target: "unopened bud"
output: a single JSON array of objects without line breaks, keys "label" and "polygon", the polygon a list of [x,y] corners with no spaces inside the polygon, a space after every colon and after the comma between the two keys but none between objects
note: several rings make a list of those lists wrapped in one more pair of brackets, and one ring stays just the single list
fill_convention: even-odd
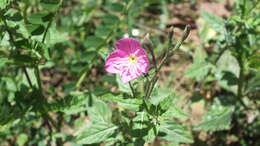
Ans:
[{"label": "unopened bud", "polygon": [[185,29],[182,35],[182,43],[185,39],[186,40],[189,35],[191,28],[192,27],[188,24],[189,25],[186,25]]}]

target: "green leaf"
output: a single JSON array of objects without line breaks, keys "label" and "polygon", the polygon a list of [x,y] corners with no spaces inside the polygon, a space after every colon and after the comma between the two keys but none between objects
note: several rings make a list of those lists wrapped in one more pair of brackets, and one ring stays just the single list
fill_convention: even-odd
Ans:
[{"label": "green leaf", "polygon": [[57,29],[56,23],[53,22],[47,33],[46,37],[46,41],[45,41],[48,46],[49,46],[53,45],[52,46],[58,43],[60,43],[68,41],[68,37],[67,33],[61,31]]},{"label": "green leaf", "polygon": [[13,21],[18,22],[16,21],[21,21],[23,18],[20,13],[21,12],[15,9],[11,8],[8,10],[7,10],[5,14],[4,14],[7,19]]},{"label": "green leaf", "polygon": [[86,91],[87,92],[75,92],[69,93],[71,94],[67,96],[62,99],[50,103],[45,106],[48,111],[52,111],[56,112],[58,111],[63,112],[67,114],[72,114],[79,113],[79,112],[87,110],[90,98],[90,93]]},{"label": "green leaf", "polygon": [[93,48],[98,49],[98,47],[100,47],[104,41],[103,39],[95,36],[89,36],[88,38],[87,36],[85,43],[84,41],[84,46],[87,48]]},{"label": "green leaf", "polygon": [[44,12],[37,12],[39,13],[35,13],[31,14],[28,18],[28,21],[33,24],[44,24],[49,21],[53,18],[53,14],[52,13]]},{"label": "green leaf", "polygon": [[8,62],[8,58],[1,58],[0,56],[0,68],[6,66],[4,65]]},{"label": "green leaf", "polygon": [[104,141],[110,137],[115,131],[118,127],[113,125],[113,124],[108,123],[104,123],[100,122],[102,123],[94,123],[88,128],[86,128],[86,131],[82,132],[76,139],[77,143],[82,144],[91,144],[98,143]]},{"label": "green leaf", "polygon": [[249,66],[257,70],[260,70],[260,60],[259,62],[260,58],[260,52],[258,53],[256,53],[249,57]]},{"label": "green leaf", "polygon": [[121,80],[119,75],[116,75],[116,80],[118,85],[119,91],[127,93],[131,93],[131,89],[128,83],[123,83]]},{"label": "green leaf", "polygon": [[193,57],[193,62],[192,66],[188,68],[188,69],[185,73],[185,77],[193,78],[197,80],[198,81],[199,81],[205,78],[205,77],[208,73],[208,72],[214,67],[206,61],[207,54],[206,53],[203,49],[199,48],[197,48],[195,53]]},{"label": "green leaf", "polygon": [[165,119],[177,118],[184,119],[184,120],[188,118],[189,116],[190,115],[185,112],[175,104],[172,104],[168,110],[166,111],[168,112],[163,113],[162,117]]},{"label": "green leaf", "polygon": [[26,27],[28,31],[31,35],[41,35],[44,31],[45,29],[43,25],[35,24],[26,24]]},{"label": "green leaf", "polygon": [[89,108],[89,111],[88,111],[90,119],[92,123],[92,124],[77,136],[76,141],[81,144],[89,144],[98,143],[107,140],[115,131],[118,127],[112,124],[111,121],[112,116],[112,112],[108,105],[105,103],[99,100],[96,100],[94,103],[93,107]]},{"label": "green leaf", "polygon": [[227,50],[220,56],[219,61],[218,59],[216,66],[217,64],[217,70],[221,71],[224,72],[222,71],[230,72],[236,76],[237,77],[239,76],[239,72],[240,70],[239,65],[237,60],[232,54],[230,51]]},{"label": "green leaf", "polygon": [[106,14],[106,15],[102,17],[103,22],[107,25],[112,25],[116,24],[117,21],[118,23],[119,19],[116,15],[108,14]]},{"label": "green leaf", "polygon": [[260,72],[257,72],[254,77],[249,80],[247,89],[246,89],[245,93],[248,93],[246,94],[256,92],[260,91]]},{"label": "green leaf", "polygon": [[156,137],[154,129],[150,128],[152,129],[149,129],[147,135],[145,136],[144,137],[145,142],[154,142],[154,141]]},{"label": "green leaf", "polygon": [[142,138],[143,139],[147,142],[153,142],[156,136],[155,134],[158,128],[159,127],[154,124],[153,125],[151,118],[150,120],[149,115],[147,112],[141,111],[143,112],[136,112],[136,116],[132,119],[133,123],[132,125],[133,125],[131,129],[129,129],[130,133],[131,136],[140,139]]},{"label": "green leaf", "polygon": [[0,3],[0,9],[5,9],[8,5],[8,4],[7,0],[1,0]]},{"label": "green leaf", "polygon": [[123,10],[124,8],[125,7],[121,4],[116,2],[117,3],[110,3],[107,5],[106,5],[105,9],[108,10],[119,12]]},{"label": "green leaf", "polygon": [[[218,104],[216,100],[215,102],[211,107],[209,111],[203,117],[203,119],[201,123],[194,127],[194,130],[211,131],[217,131],[221,130],[228,129],[230,128],[231,118],[232,120],[232,115],[234,111],[234,107],[232,106],[224,106],[219,103]],[[226,98],[228,98],[227,96]]]},{"label": "green leaf", "polygon": [[23,133],[21,134],[17,137],[17,144],[20,146],[21,146],[25,145],[29,138],[28,137],[26,134]]},{"label": "green leaf", "polygon": [[55,11],[59,6],[60,0],[41,0],[40,3],[41,6],[45,9],[49,11]]},{"label": "green leaf", "polygon": [[[152,93],[151,95],[150,102],[154,105],[159,105],[160,103],[163,104],[169,104],[167,103],[171,104],[172,98],[174,95],[175,97],[175,92],[172,90],[168,88],[155,88]],[[162,102],[164,103],[161,103]]]},{"label": "green leaf", "polygon": [[126,99],[121,95],[106,94],[100,97],[103,100],[117,103],[120,106],[126,109],[128,109],[134,111],[138,111],[143,102],[141,99],[134,98],[136,99],[130,98]]},{"label": "green leaf", "polygon": [[162,123],[161,123],[159,132],[159,136],[160,136],[164,139],[172,142],[179,143],[193,143],[193,139],[191,134],[186,128],[179,124],[173,121],[167,120]]},{"label": "green leaf", "polygon": [[231,52],[227,50],[221,56],[217,62],[216,66],[217,66],[216,70],[215,77],[218,81],[218,84],[223,88],[236,94],[237,90],[237,79],[239,75],[240,68],[238,63],[235,57],[232,56]]},{"label": "green leaf", "polygon": [[109,122],[111,121],[112,113],[111,109],[109,107],[106,103],[99,100],[98,100],[96,101],[95,101],[93,106],[90,109],[89,107],[88,113],[89,111],[89,116],[92,122],[98,122],[96,123],[103,122]]},{"label": "green leaf", "polygon": [[8,82],[7,87],[10,90],[15,92],[14,96],[15,96],[13,100],[16,104],[12,105],[8,104],[2,104],[0,107],[0,116],[1,114],[0,123],[0,128],[2,127],[4,128],[6,124],[7,126],[8,127],[13,125],[9,125],[9,124],[14,122],[19,119],[24,117],[28,111],[32,110],[33,106],[37,106],[37,105],[36,101],[39,103],[41,103],[41,101],[39,101],[39,98],[34,98],[39,96],[38,92],[39,94],[38,90],[34,89],[33,91],[29,90],[26,86],[21,86],[19,90],[18,87],[17,83],[9,79],[11,78],[5,78],[7,82]]},{"label": "green leaf", "polygon": [[13,63],[17,65],[26,65],[31,66],[36,63],[37,59],[34,57],[30,57],[32,56],[26,55],[15,54],[11,56],[11,59],[15,60],[14,61]]},{"label": "green leaf", "polygon": [[213,28],[216,32],[220,32],[218,33],[222,34],[224,33],[223,29],[224,31],[225,24],[225,20],[220,17],[217,16],[213,14],[209,13],[205,11],[202,11],[201,16],[202,18],[206,20],[206,21],[212,29]]},{"label": "green leaf", "polygon": [[110,27],[106,25],[98,25],[96,29],[95,30],[95,36],[99,37],[100,38],[106,39],[107,36],[108,38],[108,34],[109,36],[112,31],[111,27]]},{"label": "green leaf", "polygon": [[206,62],[199,62],[197,63],[191,64],[193,65],[189,68],[188,69],[185,73],[185,77],[193,78],[197,80],[198,81],[202,81],[200,80],[205,79],[205,77],[208,73],[212,67],[213,66]]}]

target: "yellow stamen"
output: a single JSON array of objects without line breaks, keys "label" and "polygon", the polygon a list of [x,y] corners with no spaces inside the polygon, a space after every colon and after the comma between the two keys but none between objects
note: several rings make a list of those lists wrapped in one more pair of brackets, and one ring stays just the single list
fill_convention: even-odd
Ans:
[{"label": "yellow stamen", "polygon": [[131,64],[135,64],[137,61],[137,57],[133,55],[130,55],[128,59]]}]

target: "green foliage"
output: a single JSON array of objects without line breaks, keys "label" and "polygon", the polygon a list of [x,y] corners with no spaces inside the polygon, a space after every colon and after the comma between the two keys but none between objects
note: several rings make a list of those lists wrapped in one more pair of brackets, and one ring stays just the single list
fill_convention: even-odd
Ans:
[{"label": "green foliage", "polygon": [[[189,11],[193,11],[194,6],[203,2],[191,0],[186,4],[181,0],[164,0],[160,1],[152,0],[74,0],[70,1],[60,0],[0,0],[0,7],[0,141],[1,145],[113,145],[117,146],[130,145],[204,145],[259,145],[259,102],[260,76],[259,72],[260,20],[259,8],[260,4],[257,0],[236,0],[227,19],[205,11],[190,15]],[[131,86],[122,82],[119,75],[108,75],[104,69],[104,62],[109,54],[114,48],[115,41],[123,37],[133,37],[139,40],[150,58],[150,71],[131,82]],[[190,21],[193,27],[186,27],[186,31],[180,36],[178,31],[167,36],[168,28],[174,24],[174,30],[182,30],[186,21]],[[195,29],[199,29],[199,39],[183,42],[189,34],[189,28]],[[182,12],[182,7],[187,7],[189,13],[186,17]],[[184,73],[185,66],[188,61],[193,62]],[[175,48],[174,52],[167,52],[167,48]],[[201,139],[201,135],[206,134],[207,141]],[[194,106],[194,103],[204,103],[203,106]],[[185,48],[178,49],[185,42]],[[194,27],[195,22],[199,24]],[[154,63],[152,57],[156,59]]]},{"label": "green foliage", "polygon": [[163,135],[163,139],[165,139],[172,142],[177,143],[193,143],[193,139],[192,136],[188,130],[181,125],[173,121],[164,121],[160,126],[160,130],[159,134]]},{"label": "green foliage", "polygon": [[113,102],[117,103],[120,107],[134,111],[138,111],[140,107],[141,104],[142,106],[143,102],[141,99],[137,99],[125,98],[121,95],[114,95],[110,94],[106,94],[102,96],[101,99],[106,101]]},{"label": "green foliage", "polygon": [[111,121],[112,112],[110,108],[109,108],[107,104],[101,101],[96,101],[93,106],[89,110],[89,116],[91,121],[91,125],[84,130],[78,135],[76,139],[77,143],[84,144],[89,144],[98,143],[104,141],[110,137],[115,131],[118,127],[112,124]]},{"label": "green foliage", "polygon": [[62,99],[58,99],[57,101],[46,104],[45,106],[48,110],[49,111],[59,112],[63,112],[67,114],[73,114],[87,110],[88,107],[90,103],[91,97],[91,93],[87,92],[75,92],[69,93],[71,94],[67,96]]},{"label": "green foliage", "polygon": [[194,55],[193,60],[194,60],[192,66],[185,72],[185,76],[187,77],[197,79],[195,80],[199,81],[205,78],[208,73],[213,67],[210,63],[206,61],[206,57],[207,57],[205,53],[205,52],[202,51],[202,49],[197,49]]},{"label": "green foliage", "polygon": [[[230,127],[232,116],[232,115],[234,112],[234,107],[232,106],[225,106],[220,103],[217,102],[220,102],[216,100],[214,104],[210,107],[209,111],[203,116],[203,119],[200,124],[196,125],[194,128],[194,130],[211,131],[216,131],[223,130],[231,128]],[[228,98],[230,97],[226,97],[224,98]]]},{"label": "green foliage", "polygon": [[225,32],[223,31],[225,28],[224,29],[225,25],[225,21],[221,18],[213,14],[209,13],[205,11],[202,11],[201,16],[206,21],[210,27],[214,29],[214,30],[222,35],[224,35],[223,33]]}]

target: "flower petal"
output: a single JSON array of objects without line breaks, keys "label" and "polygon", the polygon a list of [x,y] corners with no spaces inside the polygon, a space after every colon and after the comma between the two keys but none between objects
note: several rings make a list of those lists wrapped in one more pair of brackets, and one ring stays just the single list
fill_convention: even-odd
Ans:
[{"label": "flower petal", "polygon": [[117,50],[113,52],[107,57],[105,64],[105,68],[107,72],[114,73],[121,73],[124,67],[125,68],[129,63],[128,58],[125,53],[126,52],[119,51],[121,50]]},{"label": "flower petal", "polygon": [[148,56],[146,52],[143,48],[139,48],[138,51],[135,52],[135,56],[139,57],[138,58],[138,60],[137,64],[141,69],[143,73],[147,73],[149,70],[149,64],[150,64]]},{"label": "flower petal", "polygon": [[134,65],[128,66],[128,68],[124,68],[126,69],[120,74],[122,82],[126,83],[139,77],[140,75],[141,77],[142,72],[141,67],[136,64]]},{"label": "flower petal", "polygon": [[[110,54],[106,60],[105,67],[107,72],[120,74],[120,75],[122,82],[126,83],[139,77],[143,73],[147,73],[149,70],[149,59],[145,50],[143,49],[138,41],[132,38],[124,38],[119,40],[118,40],[116,44],[116,50]],[[131,56],[135,56],[137,60],[135,61],[131,61],[129,57]]]},{"label": "flower petal", "polygon": [[127,53],[128,54],[130,54],[136,51],[136,49],[141,48],[141,46],[139,42],[138,41],[138,40],[131,38],[125,38],[118,40],[116,43],[116,49],[122,50],[123,51]]}]

